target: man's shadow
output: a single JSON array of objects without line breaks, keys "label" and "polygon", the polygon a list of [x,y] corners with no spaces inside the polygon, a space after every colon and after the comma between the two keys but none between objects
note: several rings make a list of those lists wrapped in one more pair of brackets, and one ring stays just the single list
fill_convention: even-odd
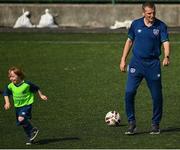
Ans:
[{"label": "man's shadow", "polygon": [[180,127],[170,127],[166,128],[161,130],[163,132],[180,132]]},{"label": "man's shadow", "polygon": [[46,144],[59,142],[64,141],[80,140],[80,138],[76,137],[63,137],[65,138],[61,137],[59,138],[51,138],[43,139],[33,142],[33,144],[43,145]]},{"label": "man's shadow", "polygon": [[[161,133],[170,132],[180,132],[180,127],[166,127],[168,128],[161,129]],[[139,134],[146,134],[151,132],[149,131],[145,131],[143,132],[139,132],[135,133],[138,135]]]}]

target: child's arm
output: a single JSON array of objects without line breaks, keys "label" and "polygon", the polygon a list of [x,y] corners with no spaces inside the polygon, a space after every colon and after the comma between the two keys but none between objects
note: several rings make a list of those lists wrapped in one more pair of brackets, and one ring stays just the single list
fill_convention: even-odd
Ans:
[{"label": "child's arm", "polygon": [[4,96],[5,104],[4,106],[5,110],[11,109],[10,108],[11,105],[10,104],[9,97],[8,96]]},{"label": "child's arm", "polygon": [[46,101],[47,100],[48,100],[47,96],[42,94],[42,93],[37,85],[33,84],[32,82],[26,81],[26,84],[27,82],[30,86],[30,91],[34,93],[37,92],[39,96],[41,99]]},{"label": "child's arm", "polygon": [[41,99],[46,101],[47,99],[48,101],[48,97],[46,95],[42,94],[43,93],[39,90],[37,91],[39,95],[39,96]]}]

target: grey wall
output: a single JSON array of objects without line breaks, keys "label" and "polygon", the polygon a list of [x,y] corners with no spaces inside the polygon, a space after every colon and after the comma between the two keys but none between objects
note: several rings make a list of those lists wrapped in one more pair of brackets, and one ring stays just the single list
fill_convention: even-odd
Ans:
[{"label": "grey wall", "polygon": [[[70,5],[72,4],[0,4],[0,26],[5,26],[12,27],[14,24],[17,18],[22,14],[22,9],[24,8],[26,10],[30,11],[32,16],[31,20],[33,24],[38,24],[40,17],[44,12],[45,9],[48,8],[50,9],[53,15],[58,15],[56,18],[57,23],[61,26],[65,26],[86,27],[108,27],[114,24],[115,20],[122,21],[128,20],[132,20],[134,19],[142,16],[141,4],[116,4],[118,5],[107,4],[103,5],[99,4],[98,5],[90,4],[86,5],[86,4],[81,5],[79,4]],[[156,5],[157,9],[157,18],[161,19],[162,20],[168,24],[168,26],[180,26],[180,4],[158,4]]]}]

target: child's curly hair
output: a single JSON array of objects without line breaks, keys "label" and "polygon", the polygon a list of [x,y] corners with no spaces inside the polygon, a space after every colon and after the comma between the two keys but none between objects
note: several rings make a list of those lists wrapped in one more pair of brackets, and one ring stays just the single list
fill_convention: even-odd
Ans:
[{"label": "child's curly hair", "polygon": [[25,77],[25,75],[23,71],[21,71],[23,70],[17,67],[14,66],[12,67],[8,70],[8,77],[11,71],[12,71],[19,77],[21,78],[19,79],[23,80]]}]

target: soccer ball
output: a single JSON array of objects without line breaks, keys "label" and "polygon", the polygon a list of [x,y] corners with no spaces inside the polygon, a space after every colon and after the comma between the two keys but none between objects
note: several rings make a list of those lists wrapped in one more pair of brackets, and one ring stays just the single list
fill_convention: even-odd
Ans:
[{"label": "soccer ball", "polygon": [[106,125],[113,126],[119,126],[121,121],[120,114],[118,112],[114,111],[111,111],[107,113],[105,117],[105,122],[108,124]]}]

